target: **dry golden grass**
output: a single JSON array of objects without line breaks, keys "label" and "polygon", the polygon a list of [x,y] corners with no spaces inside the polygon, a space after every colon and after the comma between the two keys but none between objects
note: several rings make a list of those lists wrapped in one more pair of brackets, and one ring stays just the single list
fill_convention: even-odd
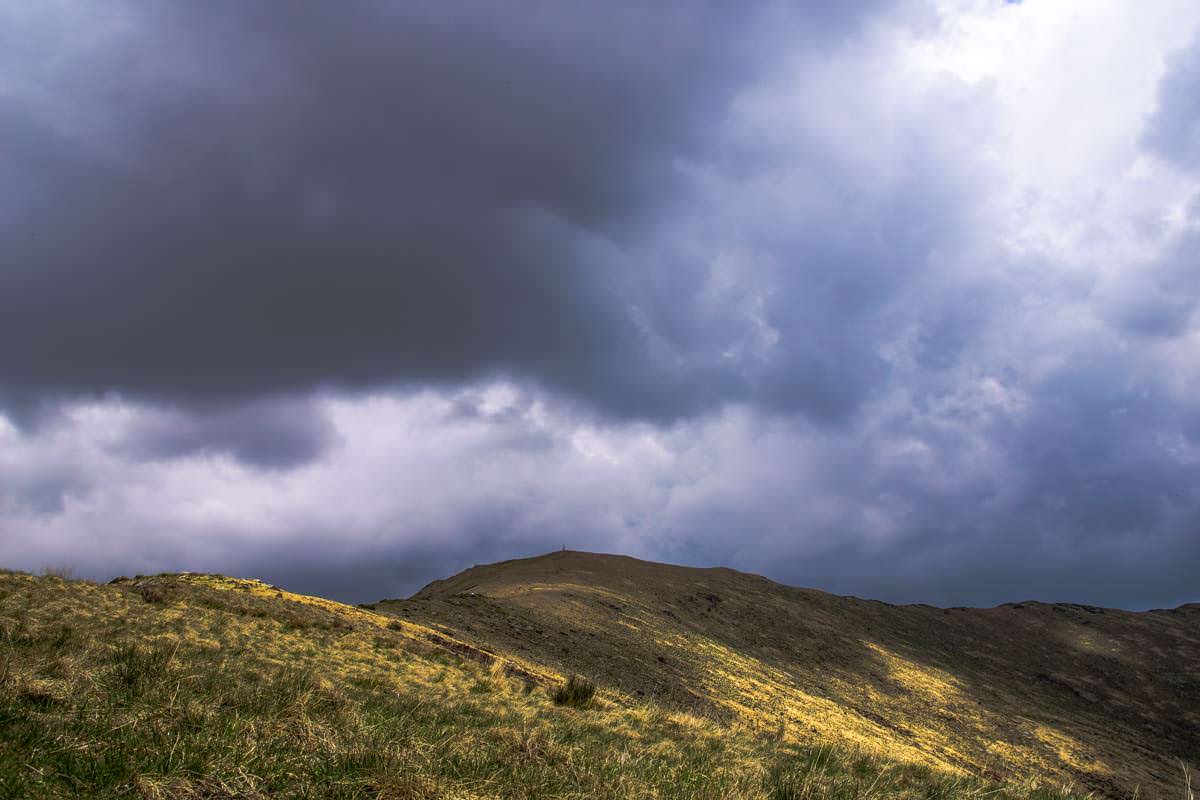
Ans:
[{"label": "dry golden grass", "polygon": [[990,798],[1027,800],[1069,797],[1062,787],[1027,783],[1001,785],[890,760],[870,751],[800,746],[773,732],[601,688],[584,710],[554,704],[550,693],[563,676],[528,661],[497,657],[430,628],[324,600],[294,595],[257,582],[206,575],[159,576],[101,584],[0,572],[0,798],[509,798],[705,798],[735,800],[778,798]]},{"label": "dry golden grass", "polygon": [[579,672],[626,693],[778,735],[787,742],[811,746],[828,744],[963,775],[1068,783],[1112,796],[1179,797],[1178,759],[1195,762],[1200,753],[1200,607],[1141,613],[1070,605],[1012,604],[994,609],[942,609],[925,606],[897,606],[788,587],[727,569],[690,569],[614,556],[560,551],[546,556],[477,567],[428,587],[411,600],[376,603],[379,612],[452,630],[456,636],[561,672]]}]

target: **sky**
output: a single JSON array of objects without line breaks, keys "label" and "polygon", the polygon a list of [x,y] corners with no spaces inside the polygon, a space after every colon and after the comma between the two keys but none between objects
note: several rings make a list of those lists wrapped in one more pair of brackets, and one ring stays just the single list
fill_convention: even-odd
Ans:
[{"label": "sky", "polygon": [[1200,13],[1195,0],[827,0],[735,3],[454,0],[157,3],[150,0],[0,0],[0,565],[29,571],[65,566],[88,578],[191,569],[246,576],[355,603],[400,596],[467,566],[567,547],[701,566],[726,565],[797,585],[893,601],[976,606],[1031,599],[1150,609],[1200,600]]}]

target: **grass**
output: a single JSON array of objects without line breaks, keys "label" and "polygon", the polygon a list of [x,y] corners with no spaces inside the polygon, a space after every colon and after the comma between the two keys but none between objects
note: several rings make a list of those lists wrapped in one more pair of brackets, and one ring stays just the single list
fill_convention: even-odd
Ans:
[{"label": "grass", "polygon": [[1074,795],[1071,787],[1030,784],[1001,787],[992,786],[964,776],[941,772],[922,765],[900,764],[864,754],[847,754],[829,746],[817,746],[776,762],[767,774],[765,785],[770,800],[866,800],[890,798],[925,798],[929,800],[951,800],[956,798],[1021,797],[1031,800],[1050,800]]},{"label": "grass", "polygon": [[591,704],[596,692],[596,684],[581,676],[572,674],[568,679],[556,688],[552,694],[552,699],[555,704],[580,709],[586,708]]},{"label": "grass", "polygon": [[997,784],[828,747],[800,747],[739,727],[629,699],[572,677],[559,687],[571,699],[560,706],[548,692],[530,691],[539,676],[500,659],[482,660],[470,651],[432,645],[417,626],[395,626],[369,612],[284,594],[266,586],[206,576],[160,577],[105,586],[56,578],[0,572],[0,798],[329,798],[399,800],[426,798],[607,798],[765,800],[769,798],[869,798],[1039,800],[1074,796],[1068,791],[1025,784]]},{"label": "grass", "polygon": [[1105,796],[1180,799],[1178,758],[1197,763],[1200,748],[1200,606],[1138,613],[1063,604],[1017,603],[991,609],[944,609],[927,606],[898,606],[789,587],[731,570],[686,568],[603,554],[558,552],[478,567],[432,584],[412,599],[378,602],[373,609],[403,620],[437,626],[446,634],[536,663],[563,675],[582,673],[602,686],[682,710],[748,725],[787,744],[836,744],[844,749],[885,754],[890,760],[1004,780],[1072,784]]}]

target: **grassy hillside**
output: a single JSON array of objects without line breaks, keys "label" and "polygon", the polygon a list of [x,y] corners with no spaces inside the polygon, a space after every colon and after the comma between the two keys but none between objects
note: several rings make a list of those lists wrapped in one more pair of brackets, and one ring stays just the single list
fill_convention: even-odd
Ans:
[{"label": "grassy hillside", "polygon": [[616,556],[566,552],[475,568],[427,587],[411,600],[379,603],[376,610],[429,625],[560,672],[578,671],[629,694],[714,719],[750,726],[798,744],[830,742],[912,764],[996,779],[1065,781],[1109,796],[1180,797],[1180,762],[1200,763],[1200,606],[1140,613],[1073,605],[1011,604],[992,609],[943,609],[924,606],[898,606],[788,587],[727,569],[688,569]]},{"label": "grassy hillside", "polygon": [[668,798],[987,798],[1032,800],[1073,796],[1053,781],[997,784],[841,747],[802,745],[784,731],[765,731],[733,717],[723,721],[606,687],[579,708],[555,704],[552,695],[564,676],[529,659],[496,657],[443,630],[277,589],[255,581],[192,574],[120,580],[109,585],[0,572],[0,798]]}]

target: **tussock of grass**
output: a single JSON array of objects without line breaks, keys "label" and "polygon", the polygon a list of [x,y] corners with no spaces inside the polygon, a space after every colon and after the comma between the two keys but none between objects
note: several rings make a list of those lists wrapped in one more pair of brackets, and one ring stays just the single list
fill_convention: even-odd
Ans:
[{"label": "tussock of grass", "polygon": [[552,698],[555,704],[580,709],[587,708],[591,703],[596,692],[596,685],[582,676],[572,674],[568,679],[557,687],[552,694]]},{"label": "tussock of grass", "polygon": [[[760,800],[769,798],[870,797],[1024,800],[1069,796],[1027,787],[984,783],[835,750],[791,747],[741,728],[618,698],[584,716],[556,705],[546,693],[529,691],[528,678],[394,631],[358,610],[311,606],[193,579],[165,579],[162,601],[149,601],[133,582],[107,586],[0,573],[0,798],[323,798],[412,800],[416,798],[622,798]],[[567,680],[575,699],[591,700],[587,682]]]},{"label": "tussock of grass", "polygon": [[111,673],[115,690],[131,696],[137,694],[160,678],[167,671],[174,654],[173,650],[162,648],[149,649],[130,643],[119,646],[112,659],[113,664]]}]

